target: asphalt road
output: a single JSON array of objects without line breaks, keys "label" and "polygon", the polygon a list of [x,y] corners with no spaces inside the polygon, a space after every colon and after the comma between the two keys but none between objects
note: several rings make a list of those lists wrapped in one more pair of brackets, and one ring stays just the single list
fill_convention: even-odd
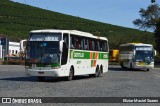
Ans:
[{"label": "asphalt road", "polygon": [[81,76],[75,77],[75,80],[69,81],[65,81],[65,79],[63,78],[48,78],[43,82],[38,82],[36,77],[25,77],[24,70],[24,66],[14,66],[0,65],[0,97],[160,97],[160,69],[154,69],[148,72],[143,70],[136,70],[122,69],[118,66],[112,65],[109,66],[109,70],[108,72],[103,74],[102,77],[96,78],[85,76]]}]

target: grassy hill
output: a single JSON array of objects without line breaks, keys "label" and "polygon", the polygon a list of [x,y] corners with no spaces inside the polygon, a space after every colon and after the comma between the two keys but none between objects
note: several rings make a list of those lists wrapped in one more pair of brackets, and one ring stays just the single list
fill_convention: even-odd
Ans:
[{"label": "grassy hill", "polygon": [[92,33],[93,34],[99,36],[104,36],[108,38],[109,40],[110,48],[117,48],[119,44],[125,43],[128,42],[141,42],[154,44],[154,38],[152,33],[140,31],[135,29],[127,28],[113,25],[95,21],[67,15],[42,9],[35,7],[14,2],[7,0],[0,0],[0,36],[4,36],[9,38],[10,40],[14,41],[18,41],[21,39],[27,38],[28,37],[29,31],[39,29],[71,29],[83,31]]}]

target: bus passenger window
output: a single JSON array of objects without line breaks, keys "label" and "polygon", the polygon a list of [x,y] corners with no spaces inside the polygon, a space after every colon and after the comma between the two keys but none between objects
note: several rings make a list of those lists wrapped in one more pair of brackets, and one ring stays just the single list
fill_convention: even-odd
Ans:
[{"label": "bus passenger window", "polygon": [[103,50],[102,41],[100,43],[100,51],[102,51]]},{"label": "bus passenger window", "polygon": [[80,37],[76,37],[76,49],[81,49],[81,38]]},{"label": "bus passenger window", "polygon": [[102,49],[103,51],[107,51],[107,44],[104,40],[102,43]]},{"label": "bus passenger window", "polygon": [[98,49],[96,50],[100,51],[100,43],[101,42],[97,41],[97,45]]},{"label": "bus passenger window", "polygon": [[92,50],[92,41],[90,39],[89,44],[89,50]]},{"label": "bus passenger window", "polygon": [[68,46],[68,34],[66,32],[63,36],[63,39],[66,44],[67,48]]},{"label": "bus passenger window", "polygon": [[83,51],[84,47],[84,40],[86,39],[82,38],[81,39],[81,48]]},{"label": "bus passenger window", "polygon": [[94,42],[95,44],[95,50],[98,51],[98,41],[95,40]]},{"label": "bus passenger window", "polygon": [[88,39],[86,37],[84,40],[84,49],[87,50],[88,50],[89,46],[88,48]]},{"label": "bus passenger window", "polygon": [[93,39],[92,44],[92,50],[95,50],[95,43]]},{"label": "bus passenger window", "polygon": [[75,41],[76,43],[74,36],[71,36],[70,39],[70,48],[73,49],[75,48]]}]

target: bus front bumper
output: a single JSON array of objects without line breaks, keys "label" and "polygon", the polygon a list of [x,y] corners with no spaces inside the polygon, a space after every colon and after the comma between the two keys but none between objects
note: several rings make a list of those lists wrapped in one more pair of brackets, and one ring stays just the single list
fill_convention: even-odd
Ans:
[{"label": "bus front bumper", "polygon": [[63,76],[63,74],[62,70],[58,69],[45,70],[33,69],[25,69],[25,72],[26,76],[42,76],[46,77],[44,76],[49,77],[56,77]]},{"label": "bus front bumper", "polygon": [[147,65],[143,64],[145,65],[141,65],[138,63],[137,62],[134,66],[135,69],[153,69],[154,67],[154,63],[152,63]]}]

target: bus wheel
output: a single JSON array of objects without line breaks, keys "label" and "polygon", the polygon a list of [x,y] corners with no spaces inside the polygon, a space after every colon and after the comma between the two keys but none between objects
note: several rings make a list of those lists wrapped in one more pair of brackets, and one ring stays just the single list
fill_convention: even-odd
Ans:
[{"label": "bus wheel", "polygon": [[133,69],[132,63],[130,63],[130,69]]},{"label": "bus wheel", "polygon": [[123,62],[120,62],[120,65],[123,70],[124,67]]},{"label": "bus wheel", "polygon": [[101,71],[98,66],[97,66],[95,74],[95,77],[100,77],[101,75]]},{"label": "bus wheel", "polygon": [[37,78],[39,79],[37,80],[41,82],[44,81],[45,77],[42,77],[38,76]]},{"label": "bus wheel", "polygon": [[74,75],[74,73],[73,68],[70,68],[69,76],[67,78],[68,81],[71,81],[73,79]]},{"label": "bus wheel", "polygon": [[146,71],[149,71],[149,69],[146,69]]},{"label": "bus wheel", "polygon": [[103,70],[103,66],[101,64],[100,71],[100,76],[102,76]]}]

